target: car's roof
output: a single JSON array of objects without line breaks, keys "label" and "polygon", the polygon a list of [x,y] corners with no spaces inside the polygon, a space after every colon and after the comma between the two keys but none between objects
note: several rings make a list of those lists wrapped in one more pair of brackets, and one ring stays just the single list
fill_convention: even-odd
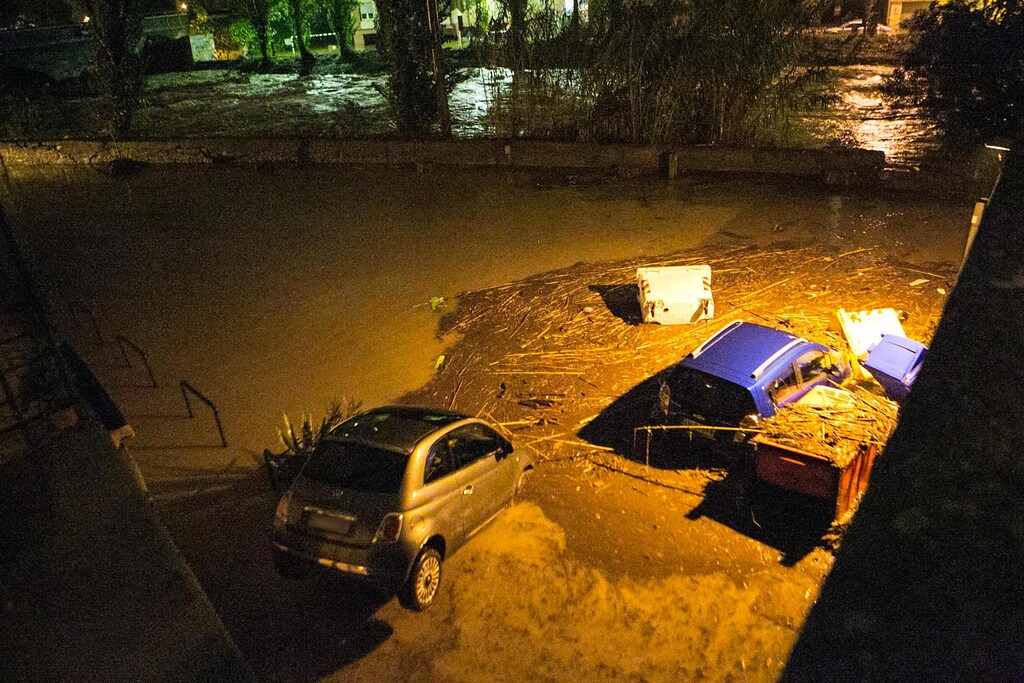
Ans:
[{"label": "car's roof", "polygon": [[424,438],[437,430],[468,417],[458,413],[438,409],[402,406],[383,406],[362,413],[347,420],[333,429],[329,437],[341,440],[357,441],[391,450],[411,454],[416,445]]},{"label": "car's roof", "polygon": [[[800,337],[784,331],[749,322],[738,322],[728,326],[706,342],[683,361],[684,365],[721,377],[748,387],[753,386],[758,380],[752,375],[760,368],[770,359],[788,346],[801,347],[806,343]],[[789,353],[778,356],[772,364],[779,361]]]},{"label": "car's roof", "polygon": [[[864,24],[863,19],[855,19],[843,23],[839,25],[840,28],[844,27],[861,26]],[[876,27],[882,30],[886,30],[892,28],[887,25],[880,22],[876,22]]]}]

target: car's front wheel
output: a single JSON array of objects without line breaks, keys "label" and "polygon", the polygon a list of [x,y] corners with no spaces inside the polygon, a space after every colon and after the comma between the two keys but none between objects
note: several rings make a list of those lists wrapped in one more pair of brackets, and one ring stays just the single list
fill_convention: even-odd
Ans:
[{"label": "car's front wheel", "polygon": [[435,599],[439,588],[441,577],[441,555],[436,549],[428,547],[422,550],[414,563],[411,574],[400,596],[400,601],[405,607],[417,611],[423,611],[431,605]]}]

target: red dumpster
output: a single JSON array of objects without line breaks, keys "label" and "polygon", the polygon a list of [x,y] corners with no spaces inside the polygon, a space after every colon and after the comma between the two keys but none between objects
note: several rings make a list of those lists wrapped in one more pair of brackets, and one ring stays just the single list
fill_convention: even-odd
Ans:
[{"label": "red dumpster", "polygon": [[755,445],[755,472],[758,479],[778,487],[825,501],[834,511],[833,519],[840,522],[848,521],[867,487],[870,474],[879,449],[874,445],[863,445],[849,460],[843,461],[778,443],[763,435],[757,435],[752,440]]},{"label": "red dumpster", "polygon": [[794,403],[784,406],[761,424],[761,432],[752,439],[755,449],[755,472],[757,479],[780,488],[824,501],[832,511],[833,519],[842,522],[849,518],[866,489],[875,460],[895,427],[898,417],[898,409],[895,403],[860,389],[848,390],[819,386]]}]

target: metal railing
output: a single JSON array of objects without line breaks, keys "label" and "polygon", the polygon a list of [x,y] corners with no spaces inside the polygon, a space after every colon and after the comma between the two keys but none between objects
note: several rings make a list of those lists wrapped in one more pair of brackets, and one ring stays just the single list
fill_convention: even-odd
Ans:
[{"label": "metal railing", "polygon": [[92,328],[97,345],[103,347],[105,343],[98,323],[94,314],[90,307],[79,301],[72,301],[68,300],[67,305],[72,325],[76,328],[81,329],[82,325],[77,312],[81,312],[85,314]]},{"label": "metal railing", "polygon": [[133,365],[127,351],[131,349],[141,360],[150,380],[152,388],[158,388],[158,384],[150,364],[146,353],[143,349],[127,338],[122,335],[116,335],[115,340],[127,367],[132,369]]},{"label": "metal railing", "polygon": [[212,410],[216,423],[221,441],[222,447],[226,448],[228,445],[223,429],[218,409],[215,404],[192,385],[185,380],[180,380],[180,386],[182,395],[190,419],[195,417],[193,411],[189,397],[189,392],[208,406]]}]

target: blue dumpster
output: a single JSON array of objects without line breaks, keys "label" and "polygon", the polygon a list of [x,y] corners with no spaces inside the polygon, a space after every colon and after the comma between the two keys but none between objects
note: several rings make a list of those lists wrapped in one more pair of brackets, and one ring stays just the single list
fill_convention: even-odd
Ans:
[{"label": "blue dumpster", "polygon": [[882,386],[889,397],[902,404],[917,376],[927,351],[927,347],[920,343],[897,335],[883,334],[881,339],[870,348],[863,365]]}]

